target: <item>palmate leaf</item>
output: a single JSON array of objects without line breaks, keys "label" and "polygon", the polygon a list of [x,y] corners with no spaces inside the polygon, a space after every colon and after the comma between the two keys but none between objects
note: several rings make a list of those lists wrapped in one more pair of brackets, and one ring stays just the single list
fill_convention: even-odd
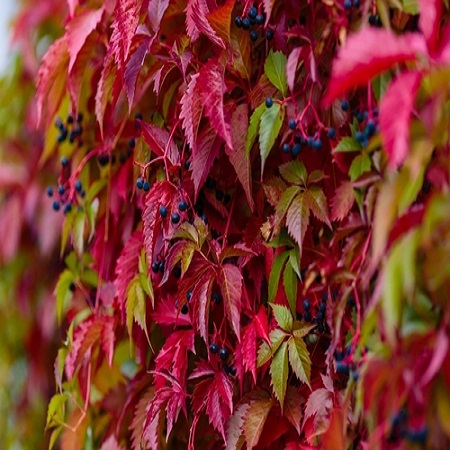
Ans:
[{"label": "palmate leaf", "polygon": [[307,181],[307,174],[306,169],[303,163],[298,160],[294,160],[296,161],[289,162],[281,165],[279,168],[280,173],[284,180],[290,183],[301,186],[305,186]]},{"label": "palmate leaf", "polygon": [[331,224],[329,220],[329,213],[325,195],[321,189],[315,186],[311,186],[313,187],[306,189],[304,193],[308,206],[316,218],[325,223],[331,228]]},{"label": "palmate leaf", "polygon": [[308,350],[305,343],[301,337],[294,336],[289,339],[288,343],[289,351],[289,361],[292,368],[294,372],[299,380],[305,383],[311,388],[310,384],[311,366],[311,362]]},{"label": "palmate leaf", "polygon": [[282,305],[276,304],[270,304],[274,315],[279,327],[283,329],[288,332],[292,330],[293,322],[293,318],[291,313],[288,308]]},{"label": "palmate leaf", "polygon": [[270,366],[271,382],[275,396],[276,396],[280,403],[281,408],[283,408],[284,401],[287,385],[287,380],[289,371],[288,362],[288,345],[286,341],[284,341],[274,355]]},{"label": "palmate leaf", "polygon": [[260,121],[260,135],[259,140],[260,144],[261,164],[261,177],[263,176],[264,168],[266,160],[271,150],[280,131],[284,119],[285,111],[284,105],[280,107],[280,104],[276,103],[270,108],[266,108],[264,112],[262,113]]}]

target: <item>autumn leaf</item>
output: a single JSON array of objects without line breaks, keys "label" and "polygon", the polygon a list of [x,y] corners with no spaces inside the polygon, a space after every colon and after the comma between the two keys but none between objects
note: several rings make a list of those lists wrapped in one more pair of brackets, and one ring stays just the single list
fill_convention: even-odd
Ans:
[{"label": "autumn leaf", "polygon": [[203,106],[199,88],[197,84],[200,74],[197,73],[192,75],[186,90],[184,93],[180,103],[181,107],[180,117],[182,121],[182,126],[186,134],[187,140],[193,152],[197,150],[197,135],[199,126],[203,111]]},{"label": "autumn leaf", "polygon": [[258,443],[263,429],[270,411],[273,405],[273,400],[270,398],[262,398],[250,402],[250,405],[246,412],[244,424],[243,428],[247,446],[250,449],[254,448]]},{"label": "autumn leaf", "polygon": [[287,342],[283,342],[278,349],[274,355],[270,366],[271,382],[275,395],[279,401],[281,408],[283,408],[284,400],[287,387],[287,381],[289,369],[288,366],[288,351]]},{"label": "autumn leaf", "polygon": [[305,235],[309,220],[309,211],[310,211],[307,200],[303,193],[299,193],[293,200],[287,212],[286,221],[287,227],[289,233],[292,237],[298,244],[301,251],[303,240]]},{"label": "autumn leaf", "polygon": [[331,220],[334,221],[339,220],[343,220],[347,216],[351,209],[355,201],[352,183],[348,182],[343,182],[336,191],[333,198],[332,203],[332,207]]},{"label": "autumn leaf", "polygon": [[308,350],[307,351],[306,345],[302,338],[301,338],[295,336],[290,338],[288,342],[289,352],[289,361],[292,368],[294,372],[299,380],[305,383],[311,388],[310,382],[311,370],[311,362]]},{"label": "autumn leaf", "polygon": [[236,0],[228,0],[222,5],[207,14],[207,19],[212,28],[215,32],[218,37],[222,39],[225,43],[230,44],[230,32],[231,18],[234,5]]}]

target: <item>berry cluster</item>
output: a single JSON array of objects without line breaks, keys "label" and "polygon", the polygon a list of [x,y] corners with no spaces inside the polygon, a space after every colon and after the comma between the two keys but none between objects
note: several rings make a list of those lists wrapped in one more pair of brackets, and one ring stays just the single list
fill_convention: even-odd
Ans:
[{"label": "berry cluster", "polygon": [[360,6],[360,0],[344,0],[344,7],[346,10],[350,10],[352,7],[357,8],[361,7]]},{"label": "berry cluster", "polygon": [[229,355],[228,350],[224,347],[220,348],[220,351],[218,345],[215,343],[211,343],[209,347],[210,352],[214,355],[219,354],[220,359],[223,361],[223,367],[225,372],[230,375],[235,376],[236,374],[236,370],[232,364],[227,364],[226,361],[227,360]]},{"label": "berry cluster", "polygon": [[[181,215],[187,211],[189,207],[189,205],[186,200],[182,199],[178,204],[178,211],[174,211],[171,215],[170,219],[171,223],[175,225],[179,223],[181,219]],[[168,210],[166,206],[167,205],[160,205],[159,209],[159,213],[162,219],[166,218],[168,214]]]},{"label": "berry cluster", "polygon": [[[254,6],[253,6],[248,9],[247,15],[239,16],[235,17],[235,25],[239,28],[246,30],[250,30],[250,38],[253,42],[257,41],[259,37],[259,33],[258,29],[262,29],[264,30],[263,26],[266,19],[266,15],[260,11]],[[269,28],[264,31],[265,38],[269,41],[274,38],[274,34],[273,30]]]},{"label": "berry cluster", "polygon": [[224,204],[228,204],[230,202],[231,198],[230,194],[225,192],[218,188],[217,189],[217,184],[215,180],[209,177],[208,177],[205,184],[207,188],[214,190],[215,190],[215,196],[216,200],[217,200],[224,203]]},{"label": "berry cluster", "polygon": [[75,182],[71,188],[69,179],[70,171],[70,161],[65,155],[61,159],[61,174],[58,181],[58,185],[56,191],[52,186],[48,186],[46,190],[47,196],[54,199],[52,205],[53,210],[57,212],[62,208],[65,214],[69,213],[72,209],[74,201],[77,201],[76,196],[82,199],[87,195],[80,180],[75,181]]},{"label": "berry cluster", "polygon": [[393,415],[390,421],[390,432],[388,438],[388,442],[395,443],[403,438],[408,440],[413,443],[418,444],[425,445],[427,440],[428,434],[428,428],[425,424],[417,428],[407,427],[408,415],[407,410],[403,408]]},{"label": "berry cluster", "polygon": [[68,138],[70,143],[72,144],[77,141],[79,145],[82,145],[81,136],[83,129],[82,127],[83,115],[79,113],[76,120],[74,120],[73,116],[69,115],[65,124],[59,117],[55,122],[55,126],[59,129],[60,133],[57,138],[57,142],[60,143],[64,142]]}]

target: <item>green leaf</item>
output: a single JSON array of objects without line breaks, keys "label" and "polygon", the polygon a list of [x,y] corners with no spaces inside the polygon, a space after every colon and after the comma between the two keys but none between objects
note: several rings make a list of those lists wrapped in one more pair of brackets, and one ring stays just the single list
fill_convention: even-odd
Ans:
[{"label": "green leaf", "polygon": [[308,175],[307,184],[310,184],[319,182],[323,180],[324,176],[324,172],[321,170],[314,170]]},{"label": "green leaf", "polygon": [[284,106],[282,107],[276,102],[272,107],[265,110],[261,116],[260,125],[260,136],[259,140],[260,144],[261,160],[261,178],[263,174],[265,162],[269,154],[280,131],[284,119],[285,111]]},{"label": "green leaf", "polygon": [[247,133],[246,147],[245,151],[247,155],[248,155],[254,143],[259,130],[259,126],[261,117],[263,113],[267,108],[264,102],[257,107],[254,111],[251,116],[249,125]]},{"label": "green leaf", "polygon": [[130,283],[127,290],[127,303],[126,307],[127,323],[127,327],[130,338],[132,337],[132,333],[133,321],[135,321],[145,333],[149,341],[149,339],[146,322],[146,309],[145,294],[140,283],[139,277],[137,275]]},{"label": "green leaf", "polygon": [[257,359],[257,366],[258,368],[265,364],[268,360],[269,361],[272,355],[272,351],[271,348],[266,341],[262,341],[262,342],[258,350]]},{"label": "green leaf", "polygon": [[56,425],[63,424],[65,416],[65,405],[69,397],[67,393],[56,393],[51,399],[48,406],[46,426],[49,427]]},{"label": "green leaf", "polygon": [[338,145],[333,149],[333,152],[349,152],[358,151],[362,150],[362,146],[360,142],[358,141],[353,137],[346,137],[342,138]]},{"label": "green leaf", "polygon": [[371,167],[371,159],[367,154],[363,153],[354,158],[351,165],[349,169],[349,174],[351,181],[354,181],[360,177],[364,173],[370,171]]},{"label": "green leaf", "polygon": [[285,190],[282,195],[281,198],[276,207],[276,224],[279,225],[282,221],[286,214],[294,198],[301,192],[301,188],[298,186],[291,186]]},{"label": "green leaf", "polygon": [[84,239],[85,221],[86,217],[84,211],[77,211],[74,219],[72,232],[72,236],[74,248],[79,257],[81,257],[84,251]]},{"label": "green leaf", "polygon": [[98,198],[96,198],[90,203],[86,203],[86,209],[89,225],[89,231],[90,229],[88,241],[89,240],[90,241],[93,237],[95,233],[95,221],[98,213],[99,205],[100,203]]},{"label": "green leaf", "polygon": [[297,290],[298,285],[298,281],[296,273],[293,268],[290,262],[292,251],[290,253],[289,262],[285,266],[283,277],[283,284],[288,301],[290,309],[293,315],[296,314]]},{"label": "green leaf", "polygon": [[287,381],[289,369],[288,364],[288,350],[287,343],[285,340],[275,354],[272,361],[270,366],[271,382],[275,396],[276,396],[280,403],[282,410],[287,386]]},{"label": "green leaf", "polygon": [[403,11],[408,14],[415,15],[419,14],[420,11],[419,8],[418,0],[403,0]]},{"label": "green leaf", "polygon": [[288,308],[284,306],[279,304],[275,304],[271,303],[270,306],[271,306],[276,320],[279,326],[283,329],[290,332],[292,330],[293,322],[293,318],[291,313]]},{"label": "green leaf", "polygon": [[59,324],[61,323],[64,312],[68,307],[73,296],[73,292],[70,290],[70,286],[74,281],[73,275],[70,271],[66,269],[61,274],[59,278],[55,289],[56,301],[57,319]]},{"label": "green leaf", "polygon": [[329,220],[329,213],[326,198],[322,190],[318,186],[314,186],[309,189],[305,190],[304,195],[307,202],[309,208],[312,212],[316,218],[327,224],[331,228],[331,224]]},{"label": "green leaf", "polygon": [[279,90],[284,97],[287,92],[286,68],[287,60],[286,56],[280,51],[274,52],[271,50],[265,61],[264,70],[271,83]]},{"label": "green leaf", "polygon": [[387,88],[392,78],[391,75],[387,72],[384,73],[376,77],[372,80],[372,89],[376,98],[378,103],[379,103]]},{"label": "green leaf", "polygon": [[298,337],[291,337],[288,342],[289,344],[289,361],[292,368],[299,380],[307,384],[311,388],[310,384],[311,364],[310,356],[305,343],[302,338]]},{"label": "green leaf", "polygon": [[96,181],[90,186],[86,196],[86,202],[90,204],[99,193],[106,185],[108,181],[104,178],[103,178]]},{"label": "green leaf", "polygon": [[69,213],[65,216],[65,218],[61,236],[61,247],[60,254],[61,258],[63,256],[66,249],[67,241],[70,234],[70,233],[75,216],[74,212],[73,211]]},{"label": "green leaf", "polygon": [[268,302],[272,302],[275,297],[277,292],[282,269],[289,255],[289,251],[284,251],[286,252],[281,253],[275,258],[269,278],[268,289]]},{"label": "green leaf", "polygon": [[303,163],[298,160],[294,160],[294,161],[286,163],[280,166],[279,169],[281,176],[288,182],[302,186],[306,185],[307,174],[306,169]]}]

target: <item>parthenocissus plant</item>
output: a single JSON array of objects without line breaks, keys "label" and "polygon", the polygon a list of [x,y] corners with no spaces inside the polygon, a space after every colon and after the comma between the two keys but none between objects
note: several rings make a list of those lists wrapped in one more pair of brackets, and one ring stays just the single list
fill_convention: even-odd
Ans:
[{"label": "parthenocissus plant", "polygon": [[49,403],[47,423],[52,445],[65,449],[357,449],[450,448],[450,355],[449,351],[450,291],[450,32],[448,0],[260,0],[68,0],[63,34],[48,47],[37,75],[36,114],[46,140],[36,167],[57,167],[49,187],[41,187],[50,213],[62,218],[61,257],[65,264],[55,288],[56,315],[66,333],[55,363],[56,393]]}]

